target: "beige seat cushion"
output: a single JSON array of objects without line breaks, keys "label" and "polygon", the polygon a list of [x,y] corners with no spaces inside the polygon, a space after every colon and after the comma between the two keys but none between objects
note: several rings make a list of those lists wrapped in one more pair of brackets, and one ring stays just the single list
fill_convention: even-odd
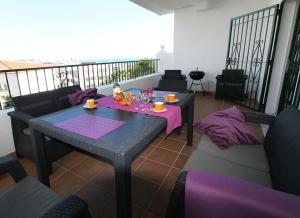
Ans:
[{"label": "beige seat cushion", "polygon": [[236,145],[228,149],[223,150],[219,148],[212,142],[208,136],[204,135],[201,138],[199,143],[197,147],[198,150],[207,152],[208,153],[217,157],[222,158],[226,160],[258,170],[266,172],[269,172],[269,166],[266,155],[263,145]]},{"label": "beige seat cushion", "polygon": [[269,187],[273,186],[272,185],[271,180],[269,173],[258,170],[235,163],[226,160],[222,158],[217,157],[207,152],[195,149],[192,154],[185,166],[183,170],[197,169],[209,172],[217,173],[245,180],[259,184]]}]

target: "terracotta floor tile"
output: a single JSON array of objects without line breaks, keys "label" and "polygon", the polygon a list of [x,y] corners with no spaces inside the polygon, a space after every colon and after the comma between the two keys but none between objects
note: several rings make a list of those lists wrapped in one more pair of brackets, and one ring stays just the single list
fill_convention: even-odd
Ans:
[{"label": "terracotta floor tile", "polygon": [[136,171],[137,167],[139,167],[142,162],[143,160],[144,162],[144,158],[140,157],[138,157],[132,162],[131,167],[132,171]]},{"label": "terracotta floor tile", "polygon": [[62,174],[66,172],[66,170],[59,165],[60,164],[54,163],[52,165],[53,171],[51,175],[50,176],[50,180],[53,180],[57,178],[62,175]]},{"label": "terracotta floor tile", "polygon": [[83,188],[75,194],[84,200],[88,203],[89,210],[93,218],[94,217],[98,217],[101,215],[101,211],[102,209],[105,205],[111,198],[112,193],[109,191],[99,187],[99,186],[96,185],[91,183],[87,183]]},{"label": "terracotta floor tile", "polygon": [[17,159],[22,165],[25,169],[29,169],[34,168],[36,167],[35,163],[31,160],[26,158],[19,158],[21,159]]},{"label": "terracotta floor tile", "polygon": [[[186,129],[187,124],[185,124],[182,129],[181,134],[180,136],[177,136],[176,141],[178,141],[178,138],[180,138],[179,140],[182,144],[182,142],[186,142],[187,127]],[[197,145],[201,136],[201,134],[199,134],[194,128],[193,131],[193,144]],[[171,140],[175,138],[173,137],[171,137],[167,139]],[[195,123],[200,119],[195,119],[194,123]],[[164,144],[163,141],[161,144]],[[172,140],[174,141],[176,140],[174,140]],[[161,146],[163,145],[159,145]]]},{"label": "terracotta floor tile", "polygon": [[87,159],[88,156],[81,153],[77,151],[72,151],[72,152],[66,155],[62,158],[57,161],[57,163],[61,165],[61,166],[65,168],[70,169],[77,165],[84,160]]},{"label": "terracotta floor tile", "polygon": [[165,215],[169,200],[170,196],[170,192],[166,189],[165,188],[161,188],[158,192],[151,204],[150,209],[149,207],[149,212],[150,212],[155,215],[159,217],[164,217]]},{"label": "terracotta floor tile", "polygon": [[150,160],[146,160],[137,171],[136,174],[156,184],[161,184],[169,169],[170,168],[166,166]]},{"label": "terracotta floor tile", "polygon": [[194,150],[196,146],[195,145],[189,146],[190,145],[185,145],[182,150],[181,153],[186,155],[189,156],[191,155]]},{"label": "terracotta floor tile", "polygon": [[26,158],[21,158],[17,160],[21,163],[28,175],[33,177],[37,179],[38,178],[37,173],[36,167],[35,163],[31,160]]},{"label": "terracotta floor tile", "polygon": [[141,178],[134,176],[132,176],[132,195],[133,203],[139,207],[145,209],[146,209],[150,201],[154,196],[155,193],[158,188],[158,185],[152,183]]},{"label": "terracotta floor tile", "polygon": [[144,158],[148,156],[153,150],[155,147],[151,145],[150,145],[138,156]]},{"label": "terracotta floor tile", "polygon": [[174,167],[179,168],[177,169],[182,169],[187,161],[189,157],[190,156],[183,155],[185,154],[180,154],[180,155],[176,161],[174,165]]},{"label": "terracotta floor tile", "polygon": [[76,174],[80,175],[82,177],[86,180],[88,180],[94,176],[102,171],[106,165],[107,164],[99,160],[97,160],[91,157],[88,157],[79,164],[77,165],[73,168],[70,170]]},{"label": "terracotta floor tile", "polygon": [[173,168],[172,168],[170,172],[166,178],[162,185],[163,188],[167,188],[166,189],[171,191],[175,182],[181,171],[181,170]]},{"label": "terracotta floor tile", "polygon": [[163,138],[160,134],[157,138],[152,141],[150,145],[154,147],[155,147],[161,143],[162,140],[163,142],[164,138],[164,136]]},{"label": "terracotta floor tile", "polygon": [[168,138],[164,140],[157,146],[160,147],[164,148],[178,152],[180,152],[180,151],[185,143],[181,141],[176,140],[169,138]]},{"label": "terracotta floor tile", "polygon": [[102,171],[95,176],[95,177],[90,180],[90,182],[104,189],[109,190],[113,193],[115,189],[115,184],[114,169],[112,166],[107,164]]},{"label": "terracotta floor tile", "polygon": [[172,166],[176,159],[178,155],[178,153],[170,150],[167,150],[163,148],[158,148],[154,149],[150,156],[149,155],[148,159],[156,161],[167,165]]},{"label": "terracotta floor tile", "polygon": [[184,143],[186,141],[187,137],[187,136],[185,132],[181,132],[179,135],[175,132],[171,133],[167,138],[168,139],[174,139]]},{"label": "terracotta floor tile", "polygon": [[56,179],[51,182],[51,188],[56,192],[64,196],[68,196],[75,193],[76,192],[82,188],[86,183],[84,180],[70,172],[67,172],[63,174],[63,175]]},{"label": "terracotta floor tile", "polygon": [[15,183],[13,179],[10,175],[11,174],[3,174],[1,175],[0,176],[0,192],[2,192],[15,185]]}]

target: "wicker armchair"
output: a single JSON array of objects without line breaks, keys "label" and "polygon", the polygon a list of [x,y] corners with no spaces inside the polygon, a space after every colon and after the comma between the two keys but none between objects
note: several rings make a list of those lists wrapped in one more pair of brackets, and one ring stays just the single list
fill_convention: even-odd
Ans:
[{"label": "wicker armchair", "polygon": [[0,194],[0,205],[1,217],[10,218],[20,218],[18,217],[27,218],[57,218],[61,217],[68,218],[89,218],[91,217],[86,203],[76,196],[72,196],[65,198],[60,196],[33,178],[27,175],[21,164],[15,159],[9,156],[0,158],[0,174],[9,173],[16,183],[16,185]]},{"label": "wicker armchair", "polygon": [[223,70],[222,75],[219,75],[215,78],[217,79],[216,88],[216,96],[215,96],[217,99],[222,98],[230,98],[240,100],[244,100],[245,94],[245,89],[246,81],[248,78],[248,76],[244,74],[244,70],[238,69],[227,69]]},{"label": "wicker armchair", "polygon": [[165,70],[165,75],[162,75],[161,80],[160,78],[159,84],[157,89],[160,90],[165,91],[182,92],[186,92],[187,90],[187,83],[186,76],[181,74],[181,70]]}]

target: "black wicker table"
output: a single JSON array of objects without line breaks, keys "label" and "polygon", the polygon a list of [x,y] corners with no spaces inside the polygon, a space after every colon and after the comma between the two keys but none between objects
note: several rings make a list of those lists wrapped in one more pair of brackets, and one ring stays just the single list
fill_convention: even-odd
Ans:
[{"label": "black wicker table", "polygon": [[[115,179],[117,206],[117,217],[132,217],[131,182],[131,163],[166,127],[167,123],[164,118],[134,113],[108,108],[100,107],[95,110],[86,110],[81,106],[75,107],[37,118],[30,120],[31,135],[33,143],[39,180],[44,184],[50,187],[48,172],[48,162],[45,153],[45,135],[59,140],[66,143],[75,148],[90,155],[105,161],[113,165],[115,172]],[[124,121],[124,125],[110,133],[96,140],[91,139],[65,130],[54,126],[54,124],[83,114],[88,114],[117,120]],[[193,94],[187,93],[178,93],[179,102],[175,104],[181,107],[181,111],[186,111],[187,117],[187,144],[191,146],[193,134],[194,98]]]}]

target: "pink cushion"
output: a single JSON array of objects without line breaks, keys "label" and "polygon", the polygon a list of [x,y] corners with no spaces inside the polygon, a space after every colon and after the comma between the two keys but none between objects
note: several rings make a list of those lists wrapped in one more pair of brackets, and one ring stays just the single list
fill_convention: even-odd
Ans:
[{"label": "pink cushion", "polygon": [[222,111],[215,112],[210,114],[206,117],[199,121],[194,125],[195,129],[200,133],[205,133],[216,145],[222,149],[226,149],[234,145],[241,144],[260,144],[260,143],[253,134],[250,129],[247,125],[244,116],[236,106],[232,107]]}]

